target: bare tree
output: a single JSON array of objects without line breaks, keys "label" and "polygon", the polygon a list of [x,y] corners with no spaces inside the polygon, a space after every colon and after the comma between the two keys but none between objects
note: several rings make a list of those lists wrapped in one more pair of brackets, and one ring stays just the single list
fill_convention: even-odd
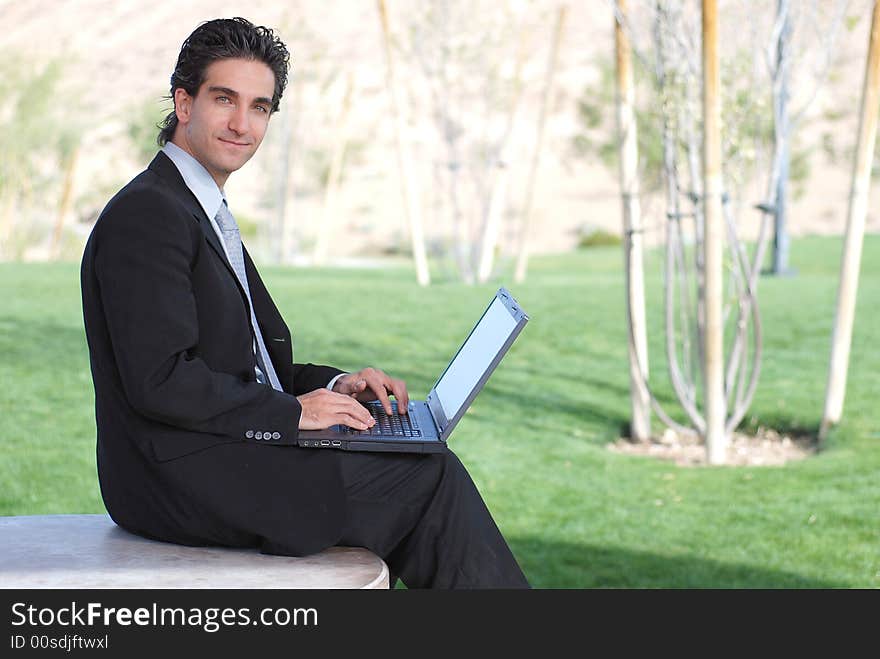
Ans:
[{"label": "bare tree", "polygon": [[646,385],[648,377],[648,358],[645,317],[644,280],[642,245],[641,214],[639,198],[638,171],[638,150],[637,127],[634,111],[634,87],[629,40],[621,22],[626,17],[626,5],[624,0],[618,0],[621,16],[614,19],[615,30],[619,154],[624,242],[624,260],[626,280],[626,323],[631,327],[634,340],[629,343],[631,414],[630,435],[634,441],[647,441],[650,437],[650,401]]},{"label": "bare tree", "polygon": [[412,66],[410,80],[412,101],[429,121],[421,125],[422,135],[434,135],[424,154],[433,160],[435,206],[439,221],[435,224],[458,276],[467,283],[486,282],[494,273],[499,244],[513,199],[508,182],[516,174],[515,137],[522,120],[519,111],[528,87],[522,73],[530,51],[529,42],[536,19],[532,7],[508,0],[504,3],[456,0],[431,0],[407,4],[408,38],[401,46]]},{"label": "bare tree", "polygon": [[430,284],[430,279],[420,207],[413,168],[408,144],[404,143],[402,133],[402,121],[392,48],[388,15],[385,0],[378,0],[378,4],[387,68],[387,85],[391,101],[391,111],[395,126],[395,144],[404,201],[404,209],[410,232],[414,260],[416,268],[417,281],[424,286]]},{"label": "bare tree", "polygon": [[825,439],[832,425],[838,423],[842,414],[854,319],[856,298],[869,191],[870,177],[877,132],[878,110],[880,106],[880,0],[876,0],[874,5],[868,53],[865,69],[856,153],[854,160],[847,224],[841,266],[837,308],[833,329],[831,354],[825,404],[820,430],[820,441]]},{"label": "bare tree", "polygon": [[532,204],[537,174],[543,147],[543,139],[548,110],[552,98],[554,75],[556,70],[559,46],[562,38],[567,8],[563,5],[559,7],[554,31],[552,44],[545,74],[541,106],[537,127],[537,137],[526,186],[526,199],[519,231],[519,243],[514,278],[518,282],[525,280],[529,254],[529,240],[532,230]]},{"label": "bare tree", "polygon": [[[790,44],[783,47],[782,66],[779,57],[779,35],[785,36],[785,15],[777,12],[770,37],[767,64],[775,110],[767,200],[757,206],[763,215],[757,240],[751,256],[739,235],[735,211],[726,181],[741,183],[757,165],[757,155],[742,147],[747,142],[761,143],[765,132],[755,118],[760,112],[755,78],[739,80],[730,72],[724,89],[719,87],[716,68],[737,63],[733,58],[754,53],[753,45],[739,51],[733,43],[722,52],[717,45],[718,9],[714,2],[703,2],[703,12],[693,11],[692,0],[652,0],[653,66],[648,51],[635,51],[647,70],[652,71],[662,122],[662,160],[667,206],[664,277],[666,359],[673,390],[688,421],[676,422],[651,393],[651,405],[663,422],[680,433],[697,433],[706,441],[708,462],[723,463],[728,438],[745,416],[757,387],[762,352],[761,321],[757,299],[757,284],[770,236],[770,223],[780,188],[779,179],[794,124],[802,117],[828,67],[813,70],[813,87],[797,113],[784,116],[788,91],[784,87],[786,63],[792,59]],[[625,16],[614,2],[621,25],[632,37],[641,27]],[[702,120],[694,81],[699,78],[705,70]],[[835,4],[831,33],[838,28],[845,2]],[[726,103],[724,135],[717,131],[723,93]],[[804,15],[783,5],[790,18]],[[630,332],[630,351],[636,342],[634,331]],[[697,54],[702,46],[703,64]],[[833,39],[822,41],[830,48]]]},{"label": "bare tree", "polygon": [[316,265],[325,265],[330,245],[335,229],[335,218],[338,204],[339,188],[344,158],[349,137],[349,114],[354,85],[353,78],[349,72],[345,80],[345,90],[339,114],[333,132],[334,142],[324,195],[322,214],[322,220],[319,225],[312,262]]},{"label": "bare tree", "polygon": [[310,195],[321,192],[326,201],[334,150],[338,148],[335,119],[339,116],[334,83],[343,72],[338,62],[346,58],[327,56],[332,45],[307,22],[300,0],[293,0],[281,21],[281,29],[295,57],[296,64],[278,116],[272,120],[278,124],[268,134],[263,153],[265,158],[267,145],[274,155],[263,161],[266,182],[265,205],[272,210],[267,222],[259,226],[260,239],[265,255],[277,263],[288,264],[297,259],[310,227],[316,225],[320,234],[320,215],[297,211]]},{"label": "bare tree", "polygon": [[[767,273],[777,275],[790,274],[789,262],[790,240],[787,228],[787,188],[790,176],[791,140],[794,132],[819,89],[829,69],[830,53],[843,23],[849,0],[825,2],[826,11],[820,10],[818,0],[794,3],[789,0],[777,0],[776,14],[765,55],[765,59],[772,91],[774,145],[767,200],[760,210],[774,217],[774,237],[771,264]],[[790,107],[792,70],[799,60],[813,62],[812,81],[803,81],[801,86],[807,91],[802,107],[792,112]],[[795,58],[795,30],[800,27],[806,34],[801,40],[811,39],[810,47],[805,43],[801,45],[801,57]]]},{"label": "bare tree", "polygon": [[302,96],[297,90],[293,90],[293,111],[282,111],[279,121],[280,125],[279,130],[280,135],[279,144],[280,155],[279,159],[276,185],[275,226],[272,232],[274,237],[273,243],[276,249],[274,256],[275,261],[280,264],[287,264],[298,248],[290,219],[290,206],[288,199],[290,190],[291,152],[292,135],[296,133],[294,123],[299,115],[298,111]]},{"label": "bare tree", "polygon": [[[0,58],[0,114],[4,119],[3,129],[0,133],[0,258],[13,260],[22,258],[30,250],[40,258],[58,258],[61,247],[65,223],[72,210],[74,194],[73,180],[82,128],[76,117],[84,113],[76,111],[78,92],[66,88],[62,73],[66,64],[59,58],[42,62],[32,61],[13,53],[1,53]],[[61,96],[71,101],[62,105],[54,101]],[[56,176],[58,170],[65,172],[65,176]]]},{"label": "bare tree", "polygon": [[61,196],[55,224],[52,234],[49,250],[49,259],[56,259],[60,256],[63,231],[65,223],[72,210],[74,194],[74,179],[79,159],[79,147],[75,146],[62,156],[62,169],[64,173]]}]

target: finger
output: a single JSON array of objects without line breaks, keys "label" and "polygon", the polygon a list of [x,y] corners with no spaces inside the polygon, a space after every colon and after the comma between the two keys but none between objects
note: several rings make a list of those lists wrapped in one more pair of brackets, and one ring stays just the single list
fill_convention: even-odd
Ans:
[{"label": "finger", "polygon": [[393,414],[393,411],[390,399],[387,392],[390,387],[390,379],[386,375],[385,380],[388,380],[387,384],[383,381],[380,380],[373,384],[372,388],[378,399],[382,405],[385,412],[389,416]]},{"label": "finger", "polygon": [[352,428],[359,430],[365,430],[372,426],[361,419],[350,414],[343,413],[340,418],[339,422]]},{"label": "finger", "polygon": [[345,397],[343,404],[340,405],[339,413],[348,415],[359,420],[368,427],[370,427],[375,424],[375,421],[367,408],[354,399],[349,397]]},{"label": "finger", "polygon": [[330,415],[334,423],[346,423],[342,419],[348,417],[356,418],[363,424],[369,426],[373,425],[374,421],[369,413],[354,397],[356,393],[344,394],[324,390],[326,399],[324,410],[326,414]]},{"label": "finger", "polygon": [[358,415],[342,411],[334,415],[335,423],[340,423],[359,430],[365,430],[370,428],[375,425],[375,421],[371,416],[367,421]]},{"label": "finger", "polygon": [[391,381],[391,388],[394,396],[398,403],[398,412],[405,415],[408,411],[408,406],[409,400],[408,393],[405,382],[403,380],[393,379]]}]

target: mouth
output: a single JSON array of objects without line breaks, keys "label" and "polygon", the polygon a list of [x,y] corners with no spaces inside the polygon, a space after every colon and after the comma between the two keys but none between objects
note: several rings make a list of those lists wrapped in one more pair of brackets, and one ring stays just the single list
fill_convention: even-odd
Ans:
[{"label": "mouth", "polygon": [[247,147],[251,145],[245,141],[245,143],[239,142],[233,140],[229,140],[221,138],[218,138],[218,140],[228,145],[236,147]]}]

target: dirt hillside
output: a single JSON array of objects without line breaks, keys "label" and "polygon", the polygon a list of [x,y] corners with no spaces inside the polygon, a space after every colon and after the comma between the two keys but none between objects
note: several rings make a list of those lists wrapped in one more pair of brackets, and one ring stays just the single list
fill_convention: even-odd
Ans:
[{"label": "dirt hillside", "polygon": [[[182,41],[203,19],[239,15],[278,29],[293,53],[294,72],[282,111],[288,113],[284,129],[276,116],[267,141],[253,162],[230,180],[227,193],[237,214],[258,224],[276,222],[281,137],[287,132],[293,145],[287,198],[288,248],[307,252],[324,217],[324,198],[315,175],[338,142],[342,101],[348,80],[352,80],[348,162],[335,204],[333,252],[334,257],[370,256],[406,243],[392,126],[385,83],[385,62],[375,2],[249,0],[245,2],[195,0],[175,1],[48,0],[40,3],[0,0],[0,56],[13,53],[40,62],[59,57],[65,61],[65,93],[75,97],[77,111],[89,117],[82,130],[82,151],[74,182],[74,226],[84,233],[110,192],[146,165],[126,137],[133,109],[154,103],[160,117],[168,79]],[[614,50],[610,11],[607,0],[580,0],[569,3],[557,75],[558,91],[548,120],[534,203],[534,252],[551,252],[573,248],[585,226],[619,232],[620,214],[615,174],[597,159],[573,158],[570,142],[580,128],[575,111],[577,99],[591,86],[597,87]],[[827,83],[814,101],[798,138],[799,148],[808,154],[809,175],[790,202],[790,230],[793,235],[842,232],[845,223],[851,164],[845,152],[852,149],[867,43],[866,2],[851,2],[852,28],[845,31],[834,54]],[[522,20],[524,38],[523,95],[511,138],[509,217],[514,219],[524,203],[525,185],[540,109],[541,89],[557,2],[510,2]],[[392,27],[402,47],[397,52],[410,140],[417,166],[429,240],[439,243],[444,235],[441,189],[432,174],[440,143],[417,66],[406,50],[412,3],[389,1]],[[658,200],[645,200],[649,244],[660,238],[662,207]],[[505,51],[471,61],[474,67],[511,66]],[[740,203],[746,207],[762,198],[764,184],[760,180],[745,188]],[[873,189],[868,231],[880,231],[880,213],[874,212],[878,191]],[[755,212],[744,211],[741,216],[745,236],[755,235]],[[474,2],[474,17],[484,16],[502,3]],[[772,12],[775,1],[749,2],[750,11]],[[274,247],[264,242],[258,246],[268,254]],[[513,235],[509,229],[502,238],[509,243]],[[839,154],[829,156],[829,142]],[[39,259],[39,245],[29,255]],[[70,100],[59,94],[58,104]]]}]

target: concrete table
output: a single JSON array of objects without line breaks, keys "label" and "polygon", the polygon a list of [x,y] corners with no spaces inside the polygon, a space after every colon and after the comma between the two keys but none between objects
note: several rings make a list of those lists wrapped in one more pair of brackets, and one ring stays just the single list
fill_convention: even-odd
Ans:
[{"label": "concrete table", "polygon": [[0,588],[247,588],[380,589],[389,587],[389,572],[385,562],[364,548],[333,547],[314,555],[303,557],[285,557],[260,554],[258,550],[183,546],[150,540],[129,533],[115,525],[108,515],[42,515],[32,516],[0,517]]}]

